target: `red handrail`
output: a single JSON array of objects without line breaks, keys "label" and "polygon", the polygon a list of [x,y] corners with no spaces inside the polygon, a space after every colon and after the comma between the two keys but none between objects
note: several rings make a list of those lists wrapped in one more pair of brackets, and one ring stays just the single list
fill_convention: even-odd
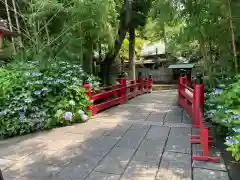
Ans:
[{"label": "red handrail", "polygon": [[178,94],[178,102],[181,107],[188,112],[193,121],[193,127],[198,128],[200,128],[200,134],[191,136],[191,143],[194,144],[201,144],[202,146],[203,155],[198,156],[194,155],[192,157],[193,160],[208,161],[217,162],[221,161],[219,157],[209,157],[209,144],[212,143],[212,138],[209,134],[208,129],[205,125],[203,121],[204,103],[204,85],[195,83],[194,84],[193,88],[192,88],[187,84],[188,82],[187,76],[183,76],[185,77],[180,77],[179,81]]},{"label": "red handrail", "polygon": [[[92,90],[90,84],[85,84],[84,87],[86,90],[86,94],[88,95],[89,99],[93,101],[93,104],[87,108],[92,112],[93,117],[96,114],[100,111],[106,109],[115,105],[124,103],[128,100],[144,93],[148,93],[151,92],[152,88],[152,81],[151,79],[147,79],[139,78],[137,81],[133,80],[128,80],[124,78],[120,78],[120,84],[116,85],[112,85],[107,87],[100,88],[96,90]],[[104,92],[99,92],[101,91],[106,91]]]}]

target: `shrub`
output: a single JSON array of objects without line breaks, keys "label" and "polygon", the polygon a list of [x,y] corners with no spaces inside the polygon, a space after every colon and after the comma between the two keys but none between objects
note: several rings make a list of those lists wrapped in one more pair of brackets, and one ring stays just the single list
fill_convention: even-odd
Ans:
[{"label": "shrub", "polygon": [[[0,69],[0,84],[1,82],[0,93],[0,137],[9,137],[29,133],[35,131],[58,126],[63,126],[82,121],[86,121],[88,119],[87,115],[89,115],[87,108],[91,103],[85,94],[85,90],[83,87],[83,79],[89,78],[93,79],[93,83],[95,83],[93,77],[87,76],[83,71],[80,65],[72,64],[65,62],[55,63],[51,62],[47,65],[40,64],[38,61],[33,61],[26,63],[18,63],[12,64],[5,68]],[[66,113],[72,115],[67,117]]]},{"label": "shrub", "polygon": [[217,130],[220,134],[225,136],[226,140],[225,144],[229,146],[227,150],[232,152],[232,156],[238,161],[240,160],[240,109],[239,111],[240,105],[240,80],[234,80],[236,81],[232,83],[227,85],[220,84],[219,89],[213,89],[212,92],[208,91],[209,92],[205,94],[206,104],[206,113],[205,111],[206,118],[211,119],[216,125],[217,123]]}]

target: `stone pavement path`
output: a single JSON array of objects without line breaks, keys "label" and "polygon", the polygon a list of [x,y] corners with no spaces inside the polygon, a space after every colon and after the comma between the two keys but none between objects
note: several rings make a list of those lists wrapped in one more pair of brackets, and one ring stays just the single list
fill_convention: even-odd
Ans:
[{"label": "stone pavement path", "polygon": [[[134,98],[126,104],[117,106],[99,114],[92,120],[86,123],[62,128],[55,129],[51,131],[38,133],[2,141],[0,141],[0,168],[2,169],[5,180],[112,180],[228,180],[228,174],[224,164],[215,164],[199,162],[192,162],[191,157],[192,152],[190,142],[190,136],[192,131],[191,122],[181,108],[176,105],[176,91],[160,91]],[[198,151],[198,147],[193,147],[194,151]]]}]

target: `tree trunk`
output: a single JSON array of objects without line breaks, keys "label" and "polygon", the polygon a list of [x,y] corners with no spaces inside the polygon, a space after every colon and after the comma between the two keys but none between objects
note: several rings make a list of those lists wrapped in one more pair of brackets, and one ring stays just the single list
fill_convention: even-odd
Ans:
[{"label": "tree trunk", "polygon": [[86,54],[84,54],[83,58],[84,56],[83,63],[83,69],[86,73],[91,74],[92,74],[93,70],[92,72],[93,66],[93,47],[91,43],[87,46],[89,50]]},{"label": "tree trunk", "polygon": [[132,27],[130,27],[129,30],[129,71],[130,69],[129,73],[129,77],[134,80],[136,79],[135,68],[135,55],[134,57],[135,53],[135,29]]},{"label": "tree trunk", "polygon": [[237,75],[238,71],[238,66],[237,57],[236,44],[235,39],[235,35],[233,27],[232,17],[231,6],[231,0],[227,0],[228,3],[227,7],[228,5],[228,10],[229,18],[228,16],[229,20],[230,30],[231,34],[232,42],[233,53],[235,66],[235,72]]},{"label": "tree trunk", "polygon": [[[7,14],[9,26],[10,31],[13,31],[11,18],[9,8],[8,2],[9,1],[5,0],[5,6]],[[14,54],[16,53],[15,45],[13,37],[11,37],[12,43]]]},{"label": "tree trunk", "polygon": [[122,8],[122,11],[126,12],[122,14],[121,13],[120,19],[118,32],[118,36],[115,41],[114,45],[114,49],[109,50],[109,51],[104,59],[101,64],[101,79],[102,79],[104,84],[106,85],[111,84],[111,79],[114,78],[112,73],[111,75],[111,68],[121,48],[122,44],[127,32],[128,28],[128,26],[131,20],[130,16],[131,8],[131,3],[129,0],[125,0],[124,4]]},{"label": "tree trunk", "polygon": [[[16,6],[16,4],[15,0],[12,0],[13,7],[15,20],[16,21],[17,31],[20,35],[21,34],[19,22],[18,17]],[[23,46],[21,37],[19,35],[18,38],[20,46],[21,48]]]}]

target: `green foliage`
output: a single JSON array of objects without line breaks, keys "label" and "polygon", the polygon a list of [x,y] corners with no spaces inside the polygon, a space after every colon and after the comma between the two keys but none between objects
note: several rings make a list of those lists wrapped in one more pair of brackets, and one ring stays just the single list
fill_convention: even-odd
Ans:
[{"label": "green foliage", "polygon": [[[129,58],[129,42],[128,38],[125,38],[122,45],[121,49],[119,53],[120,58],[126,60],[130,59]],[[135,59],[138,60],[140,59],[141,52],[143,44],[146,42],[147,42],[147,41],[139,37],[136,37],[135,40],[135,55],[136,55]]]},{"label": "green foliage", "polygon": [[[202,1],[198,0],[194,1],[190,0],[183,1],[173,0],[155,0],[151,13],[150,27],[149,36],[158,39],[165,39],[168,51],[176,55],[179,55],[186,52],[194,54],[197,50],[200,55],[198,59],[201,60],[201,64],[203,71],[209,78],[209,82],[214,84],[217,76],[224,74],[236,74],[236,64],[238,64],[233,56],[233,51],[232,44],[236,44],[237,51],[239,54],[240,47],[238,42],[240,22],[236,20],[240,17],[238,9],[240,3],[236,1],[226,1],[224,4],[221,0],[207,1]],[[231,20],[233,23],[234,32],[233,34],[230,25]],[[236,42],[231,38],[235,35]],[[229,2],[231,7],[229,9]],[[232,15],[230,18],[230,11]]]},{"label": "green foliage", "polygon": [[[229,146],[227,150],[232,152],[233,157],[238,161],[240,160],[240,110],[239,112],[240,102],[239,98],[240,94],[240,82],[238,77],[233,78],[228,78],[223,80],[223,82],[228,82],[231,84],[225,84],[221,83],[217,89],[214,89],[210,92],[206,93],[206,113],[205,111],[206,118],[211,119],[217,126],[217,130],[219,134],[226,137],[226,145]],[[235,81],[232,84],[231,81]]]},{"label": "green foliage", "polygon": [[[87,108],[91,103],[85,93],[85,89],[83,89],[83,79],[92,78],[86,75],[78,64],[71,64],[67,62],[61,61],[59,63],[49,62],[48,66],[39,63],[39,61],[30,61],[26,63],[15,63],[11,64],[5,68],[0,69],[0,80],[1,84],[0,93],[0,137],[9,137],[28,133],[47,128],[52,128],[56,126],[62,126],[83,121],[83,117],[86,121],[86,115],[81,111],[88,113]],[[65,112],[71,112],[72,116],[71,120],[65,120]]]},{"label": "green foliage", "polygon": [[40,1],[36,0],[19,2],[18,6],[20,7],[18,12],[21,23],[21,31],[23,42],[23,49],[26,55],[22,60],[29,59],[34,59],[36,58],[47,63],[48,59],[58,59],[71,61],[75,63],[82,64],[85,72],[92,73],[92,60],[94,52],[98,50],[97,48],[99,43],[110,49],[113,47],[115,38],[117,34],[117,17],[121,6],[121,2],[116,2],[113,0],[72,0],[68,1],[64,0],[60,1],[54,0],[44,0]]}]

